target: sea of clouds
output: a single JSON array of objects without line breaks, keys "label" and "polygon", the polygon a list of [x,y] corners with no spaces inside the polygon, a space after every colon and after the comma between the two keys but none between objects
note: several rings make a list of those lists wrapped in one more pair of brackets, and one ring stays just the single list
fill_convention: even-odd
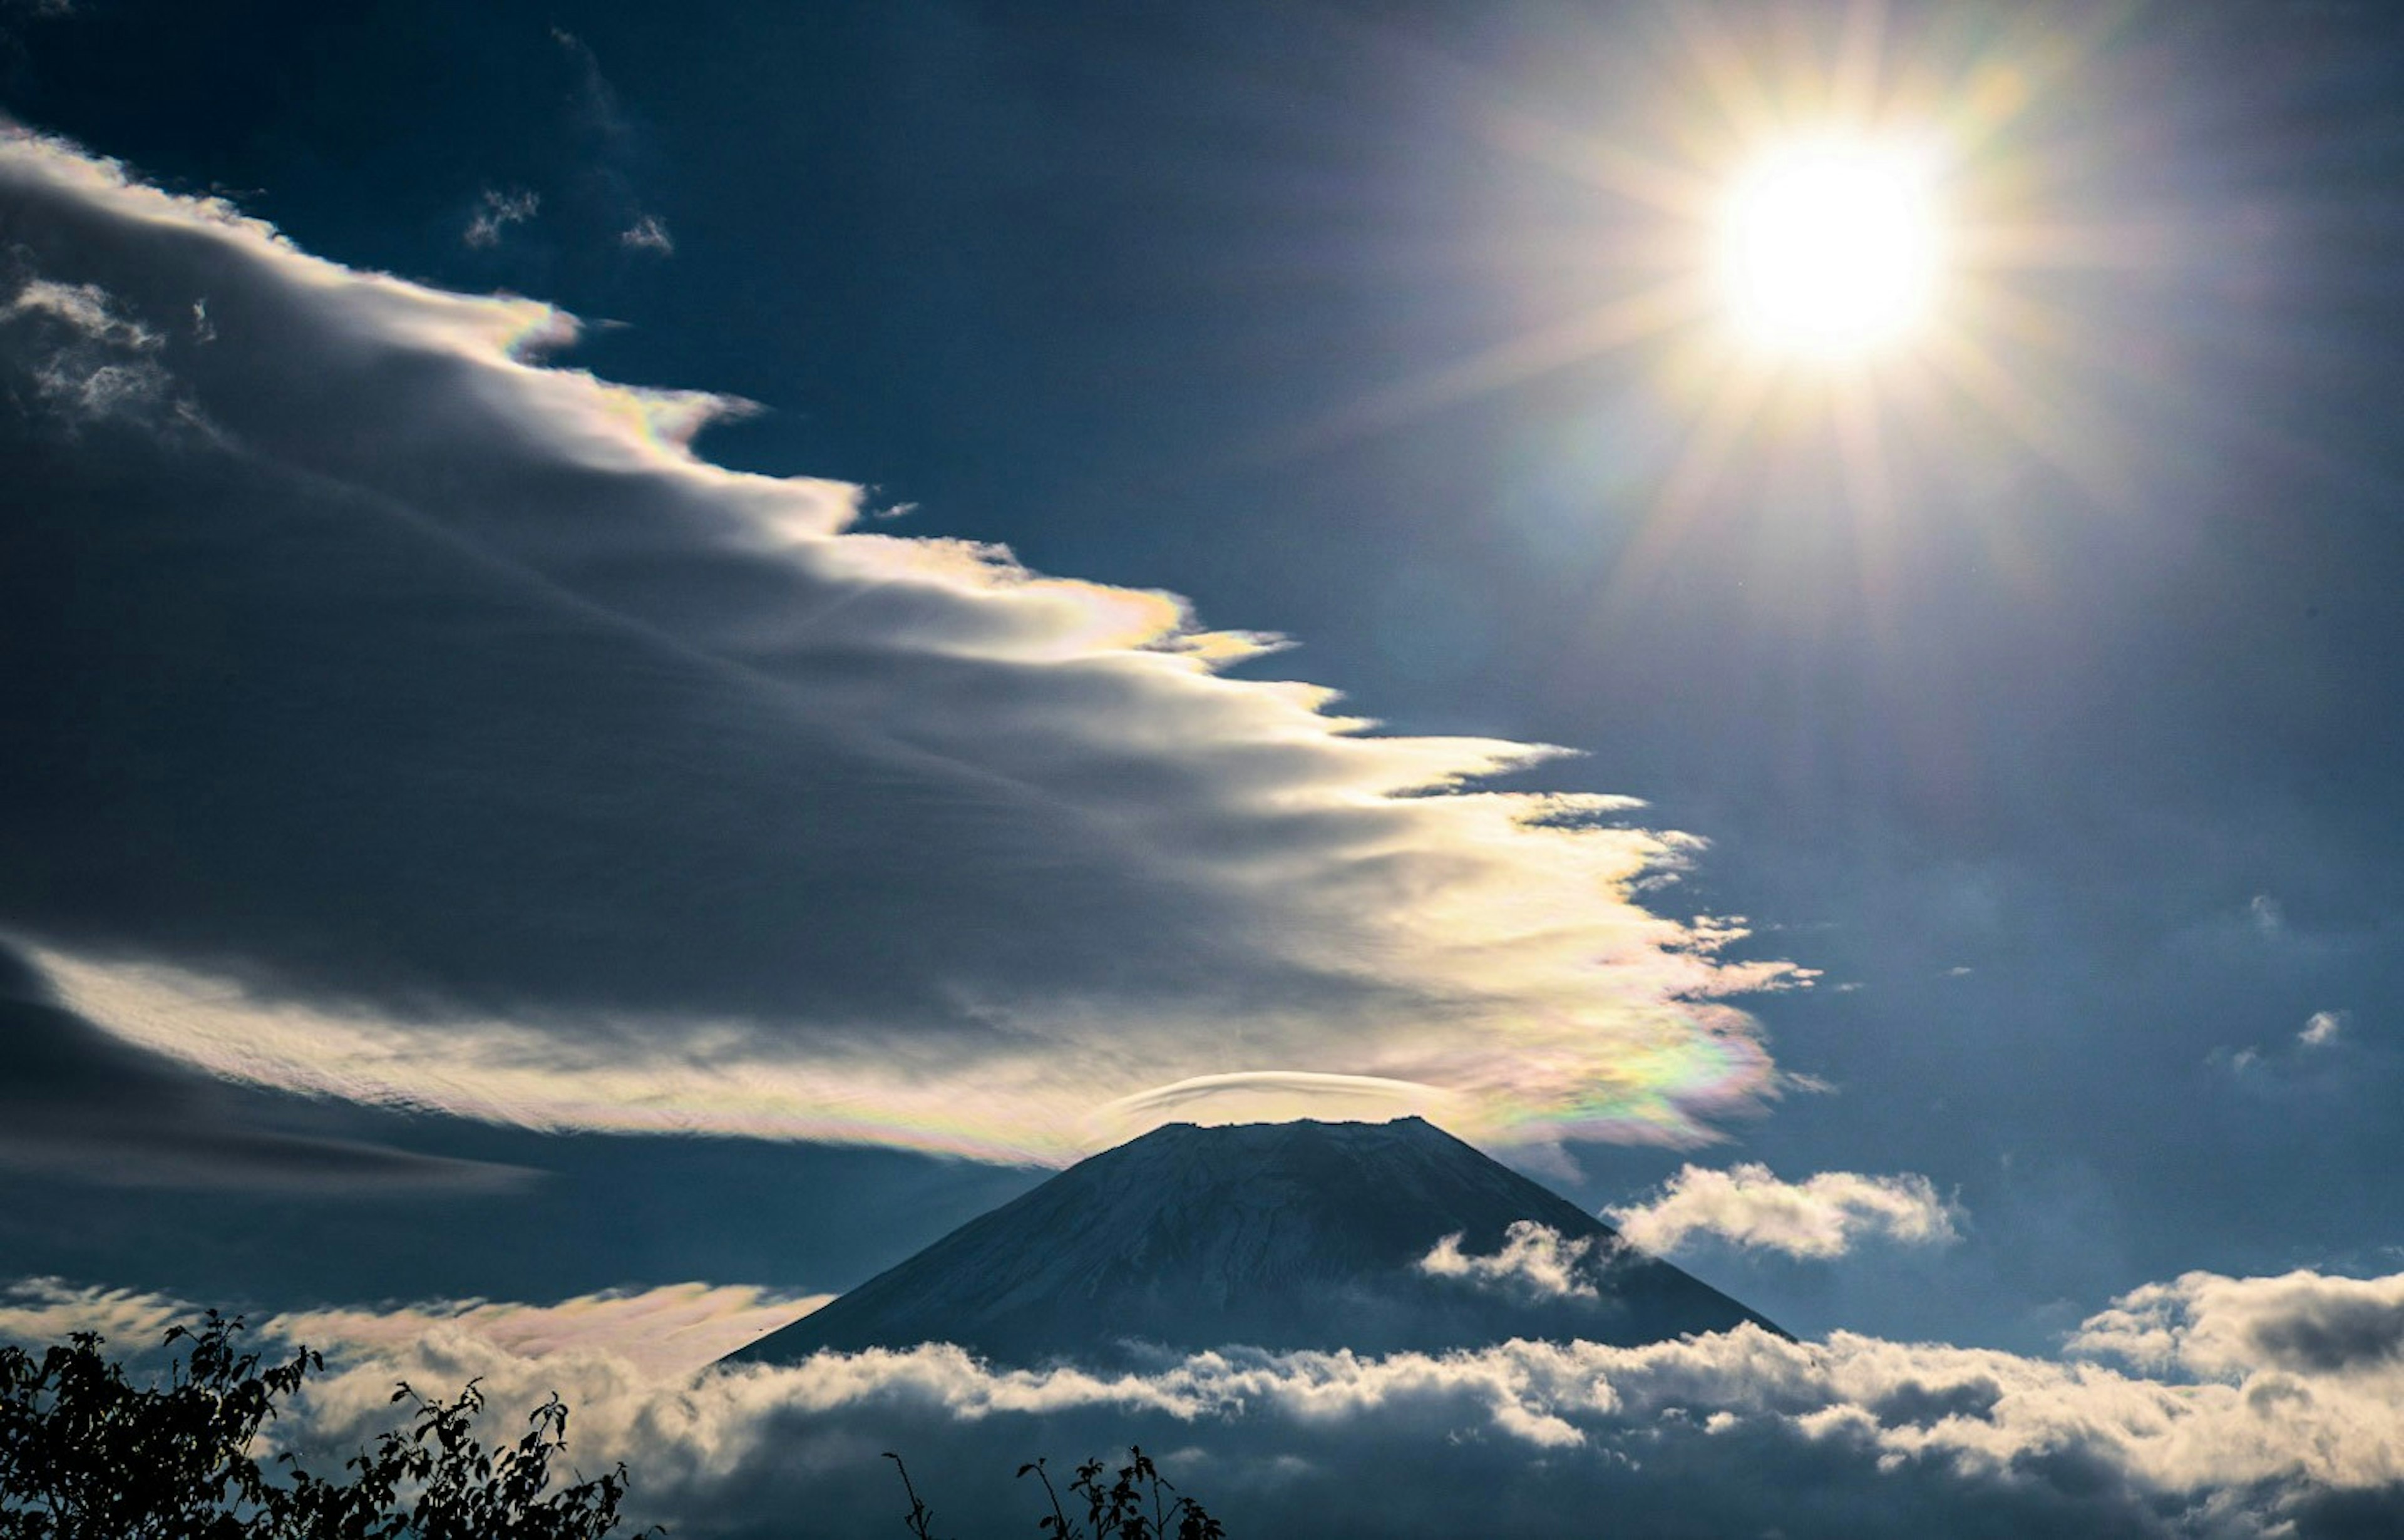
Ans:
[{"label": "sea of clouds", "polygon": [[[1056,1467],[1139,1443],[1243,1538],[1341,1533],[1445,1537],[1473,1534],[2349,1536],[2393,1533],[2404,1519],[2404,1274],[2359,1280],[2302,1271],[2266,1279],[2195,1273],[2115,1299],[2049,1357],[1835,1333],[1823,1342],[1790,1341],[1754,1327],[1634,1348],[1518,1341],[1441,1356],[1226,1351],[1163,1361],[1143,1373],[995,1370],[949,1345],[816,1358],[792,1366],[707,1367],[710,1359],[815,1305],[750,1289],[692,1285],[535,1305],[479,1301],[274,1315],[254,1323],[263,1348],[319,1347],[329,1365],[273,1435],[284,1447],[339,1452],[390,1424],[395,1380],[442,1393],[478,1377],[493,1399],[493,1434],[555,1390],[572,1405],[571,1456],[588,1474],[622,1459],[634,1470],[638,1515],[687,1536],[845,1536],[885,1532],[905,1508],[884,1450],[904,1454],[944,1533],[977,1536],[1031,1533],[1038,1495],[1011,1473],[1041,1454]],[[137,1349],[191,1310],[173,1299],[31,1281],[0,1295],[0,1337],[35,1342],[91,1328]]]}]

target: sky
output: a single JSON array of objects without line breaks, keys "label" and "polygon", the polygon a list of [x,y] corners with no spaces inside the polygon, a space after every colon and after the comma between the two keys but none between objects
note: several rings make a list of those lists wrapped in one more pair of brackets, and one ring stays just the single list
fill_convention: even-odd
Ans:
[{"label": "sky", "polygon": [[[495,1320],[757,1324],[860,1281],[1069,1161],[1170,1118],[1430,1115],[1805,1337],[1877,1374],[2093,1390],[2096,1354],[2159,1379],[2380,1399],[2404,1330],[2393,1167],[2404,1131],[2404,857],[2392,811],[2404,774],[2404,451],[2389,427],[2404,312],[2404,33],[2378,6],[1564,5],[432,4],[0,0],[0,1270],[38,1317],[217,1304],[388,1346],[426,1321],[510,1363],[551,1338]],[[1912,146],[1939,215],[1936,284],[1912,331],[1861,358],[1791,357],[1732,331],[1711,266],[1722,204],[1760,156],[1837,129]],[[2107,1460],[2144,1524],[2345,1523],[2350,1492],[2404,1479],[2376,1447],[2256,1512],[2129,1444]],[[1760,1457],[1801,1460],[1898,1394],[1822,1365]],[[2361,1328],[2360,1360],[2259,1323],[2301,1301]],[[1766,1394],[1754,1359],[1685,1365],[1733,1407]],[[943,1391],[860,1390],[917,1409],[996,1393],[923,1362]],[[1445,1415],[1418,1406],[1363,1435],[1399,1449]],[[791,1418],[850,1403],[779,1380]],[[696,1434],[695,1471],[743,1463]]]}]

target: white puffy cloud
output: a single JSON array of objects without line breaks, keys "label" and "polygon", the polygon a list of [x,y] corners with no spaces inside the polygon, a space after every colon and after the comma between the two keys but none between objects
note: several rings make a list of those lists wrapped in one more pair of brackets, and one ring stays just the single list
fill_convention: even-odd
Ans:
[{"label": "white puffy cloud", "polygon": [[1566,1238],[1554,1228],[1530,1221],[1516,1221],[1507,1228],[1502,1248],[1491,1255],[1464,1254],[1460,1233],[1445,1237],[1416,1266],[1427,1276],[1464,1280],[1479,1285],[1519,1291],[1542,1299],[1600,1298],[1599,1287],[1592,1275],[1603,1258],[1596,1255],[1597,1237]]},{"label": "white puffy cloud", "polygon": [[[2076,1351],[2130,1358],[2131,1368],[1838,1333],[1819,1343],[1787,1341],[1755,1328],[1633,1348],[1521,1342],[1439,1356],[1241,1351],[1198,1354],[1141,1374],[997,1370],[943,1345],[692,1374],[609,1347],[611,1328],[639,1338],[668,1319],[740,1319],[765,1307],[748,1291],[691,1289],[548,1307],[499,1306],[278,1316],[264,1331],[328,1348],[329,1370],[276,1434],[295,1446],[339,1450],[385,1424],[394,1378],[436,1390],[481,1376],[503,1421],[555,1390],[574,1407],[577,1462],[628,1461],[641,1514],[686,1534],[840,1535],[889,1520],[891,1474],[879,1451],[905,1452],[945,1532],[970,1536],[1024,1532],[1035,1511],[1007,1473],[1038,1452],[1068,1459],[1138,1441],[1244,1537],[1323,1533],[1551,1535],[1594,1514],[1630,1533],[1855,1536],[1959,1534],[2275,1536],[2392,1533],[2404,1515],[2404,1404],[2394,1345],[2404,1277],[2351,1281],[2301,1272],[2275,1280],[2194,1275],[2127,1295],[2086,1323]],[[60,1330],[79,1302],[98,1321],[156,1323],[154,1301],[57,1291],[34,1325]]]},{"label": "white puffy cloud", "polygon": [[2235,1279],[2199,1271],[2134,1291],[2087,1322],[2071,1344],[2076,1351],[2119,1357],[2145,1367],[2168,1368],[2215,1379],[2240,1379],[2257,1374],[2291,1373],[2336,1377],[2352,1383],[2383,1385],[2390,1393],[2404,1396],[2404,1274],[2363,1281],[2299,1270],[2277,1277]]},{"label": "white puffy cloud", "polygon": [[2335,1043],[2347,1024],[2347,1014],[2340,1011],[2322,1010],[2313,1013],[2298,1035],[2298,1042],[2309,1047],[2323,1047]]},{"label": "white puffy cloud", "polygon": [[[709,1131],[906,1145],[1004,1160],[1063,1161],[1167,1107],[1201,1122],[1358,1104],[1363,1087],[1490,1143],[1597,1138],[1693,1144],[1777,1087],[1755,1026],[1729,999],[1808,975],[1716,955],[1742,927],[1663,912],[1694,838],[1634,827],[1627,799],[1489,790],[1485,779],[1557,755],[1528,743],[1381,735],[1312,685],[1230,677],[1271,640],[1203,626],[1177,596],[1036,575],[1000,549],[862,528],[858,487],[726,471],[692,453],[692,435],[742,405],[712,395],[623,387],[538,359],[574,341],[575,319],[530,300],[453,295],[314,259],[220,204],[171,196],[58,142],[13,132],[0,141],[0,215],[19,235],[0,346],[0,452],[11,468],[10,564],[0,579],[1,703],[16,737],[0,763],[0,917],[67,1007],[138,1043],[237,1082],[551,1127]],[[141,367],[152,412],[85,411],[72,431],[21,404],[85,365]]]},{"label": "white puffy cloud", "polygon": [[1685,1165],[1667,1182],[1659,1195],[1644,1202],[1608,1209],[1605,1213],[1629,1242],[1649,1252],[1670,1253],[1701,1235],[1746,1248],[1775,1251],[1799,1257],[1827,1258],[1842,1255],[1863,1238],[1876,1237],[1908,1244],[1941,1244],[1957,1239],[1955,1209],[1936,1193],[1927,1178],[1916,1174],[1875,1175],[1840,1171],[1816,1173],[1799,1183],[1782,1181],[1762,1164],[1742,1164],[1721,1170]]}]

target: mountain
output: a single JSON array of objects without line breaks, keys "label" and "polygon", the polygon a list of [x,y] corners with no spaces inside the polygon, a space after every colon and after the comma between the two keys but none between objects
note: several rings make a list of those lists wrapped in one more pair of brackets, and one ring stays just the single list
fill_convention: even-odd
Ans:
[{"label": "mountain", "polygon": [[[731,1355],[736,1361],[791,1363],[817,1351],[954,1341],[1002,1365],[1125,1365],[1163,1349],[1176,1353],[1227,1346],[1433,1351],[1524,1337],[1629,1344],[1725,1329],[1763,1318],[1672,1266],[1629,1248],[1600,1220],[1416,1116],[1383,1124],[1298,1122],[1206,1127],[1174,1124],[1083,1161],[804,1318]],[[1454,1254],[1476,1259],[1500,1254],[1520,1225],[1544,1225],[1566,1240],[1567,1271],[1481,1278],[1466,1267],[1433,1273],[1419,1265],[1451,1236]],[[1554,1248],[1521,1230],[1520,1249],[1541,1255]]]}]

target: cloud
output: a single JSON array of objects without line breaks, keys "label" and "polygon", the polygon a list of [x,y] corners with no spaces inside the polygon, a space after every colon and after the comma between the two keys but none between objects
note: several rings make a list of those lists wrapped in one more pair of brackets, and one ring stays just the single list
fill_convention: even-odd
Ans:
[{"label": "cloud", "polygon": [[131,1352],[157,1344],[171,1326],[197,1319],[200,1309],[173,1296],[124,1289],[77,1288],[52,1278],[17,1280],[0,1287],[0,1340],[35,1348],[64,1340],[73,1332],[93,1332],[107,1339],[117,1352]]},{"label": "cloud", "polygon": [[2298,1034],[2299,1043],[2309,1047],[2323,1047],[2334,1043],[2346,1026],[2348,1017],[2345,1012],[2324,1010],[2313,1013]]},{"label": "cloud", "polygon": [[2404,1275],[2365,1280],[2325,1276],[2301,1270],[2278,1277],[2237,1279],[2199,1272],[2134,1291],[2086,1323],[2072,1343],[2074,1351],[2117,1357],[2134,1364],[2226,1380],[2282,1373],[2330,1377],[2404,1393]]},{"label": "cloud", "polygon": [[618,245],[624,249],[663,257],[673,255],[676,246],[664,218],[642,208],[636,183],[638,167],[647,161],[642,129],[625,108],[593,49],[576,35],[554,26],[551,35],[574,73],[573,119],[587,155],[573,179],[570,196],[592,217],[616,225]]},{"label": "cloud", "polygon": [[535,1360],[599,1356],[621,1362],[640,1377],[663,1381],[691,1376],[760,1337],[790,1324],[834,1297],[827,1295],[796,1295],[748,1286],[692,1282],[636,1291],[609,1291],[545,1306],[473,1300],[423,1304],[392,1310],[325,1309],[287,1313],[272,1318],[273,1332],[293,1341],[330,1345],[351,1356],[369,1356],[411,1351],[428,1337],[447,1333],[471,1337],[514,1358]]},{"label": "cloud", "polygon": [[[1790,1342],[1755,1328],[1632,1348],[1521,1341],[1446,1356],[1241,1351],[1198,1354],[1142,1374],[997,1370],[943,1344],[694,1375],[611,1351],[610,1329],[637,1340],[666,1318],[739,1319],[765,1307],[747,1291],[686,1288],[538,1307],[485,1305],[277,1316],[260,1324],[268,1337],[323,1347],[330,1368],[278,1437],[338,1452],[385,1423],[396,1377],[430,1389],[482,1377],[499,1427],[555,1389],[573,1407],[578,1463],[629,1462],[639,1519],[711,1535],[842,1535],[888,1523],[895,1505],[883,1449],[904,1451],[943,1532],[974,1537],[1030,1529],[1029,1491],[1008,1474],[1036,1453],[1068,1459],[1139,1441],[1238,1534],[1552,1535],[1596,1513],[1625,1533],[1852,1537],[1992,1534],[2259,1537],[2392,1533],[2404,1514],[2404,1369],[2379,1332],[2299,1348],[2294,1326],[2347,1299],[2393,1309],[2404,1279],[2344,1280],[2299,1272],[2284,1279],[2187,1278],[2125,1295],[2090,1322],[2078,1352],[2115,1351],[2129,1321],[2170,1323],[2179,1347],[2152,1370],[1837,1333],[1823,1343]],[[68,1328],[80,1303],[96,1322],[156,1329],[161,1304],[147,1296],[63,1291],[53,1285],[0,1304],[0,1330]]]},{"label": "cloud", "polygon": [[[1488,1142],[1599,1138],[1692,1144],[1776,1090],[1768,1055],[1731,997],[1807,975],[1716,955],[1742,928],[1661,912],[1674,888],[1636,889],[1693,858],[1698,840],[1635,826],[1628,799],[1491,790],[1487,778],[1556,757],[1541,745],[1380,735],[1312,685],[1229,677],[1265,639],[1204,627],[1177,596],[1033,574],[998,548],[860,528],[858,487],[722,470],[692,453],[692,436],[739,402],[613,385],[538,359],[574,341],[575,320],[533,301],[449,294],[315,259],[221,204],[170,196],[59,143],[15,132],[0,142],[0,213],[19,234],[22,273],[0,301],[41,323],[0,331],[0,452],[11,468],[10,556],[0,583],[0,925],[20,936],[69,1010],[216,1076],[319,1095],[551,1127],[709,1131],[906,1145],[1004,1160],[1066,1160],[1108,1133],[1096,1109],[1163,1086],[1228,1075],[1227,1106],[1281,1075],[1417,1085]],[[56,296],[83,296],[160,371],[173,421],[117,413],[65,428],[26,402],[92,326],[56,320]]]},{"label": "cloud", "polygon": [[2226,1066],[2232,1075],[2244,1075],[2257,1068],[2262,1061],[2262,1054],[2258,1047],[2250,1046],[2233,1050],[2218,1045],[2208,1053],[2205,1059],[2207,1065],[2215,1067]]},{"label": "cloud", "polygon": [[382,1144],[290,1131],[259,1104],[270,1099],[225,1085],[175,1060],[129,1044],[60,1005],[36,970],[0,945],[0,1167],[118,1186],[347,1194],[503,1191],[524,1186],[538,1173],[506,1165],[426,1155]]},{"label": "cloud", "polygon": [[482,193],[480,205],[461,236],[467,246],[488,249],[497,245],[510,226],[531,220],[539,212],[540,199],[538,193],[524,189],[502,193],[489,189]]},{"label": "cloud", "polygon": [[622,231],[619,237],[620,244],[629,248],[652,252],[662,256],[673,255],[675,248],[674,243],[664,222],[656,216],[646,214],[637,217],[633,225]]},{"label": "cloud", "polygon": [[2312,1013],[2290,1041],[2273,1043],[2268,1049],[2258,1044],[2215,1046],[2203,1057],[2206,1067],[2224,1071],[2254,1094],[2280,1096],[2301,1092],[2327,1095],[2360,1090],[2359,1073],[2365,1067],[2353,1053],[2340,1051],[2354,1043],[2352,1012],[2325,1009]]},{"label": "cloud", "polygon": [[[515,1363],[599,1358],[647,1381],[687,1379],[756,1337],[791,1323],[833,1296],[797,1295],[749,1286],[688,1282],[636,1291],[608,1291],[545,1305],[476,1300],[423,1302],[398,1306],[295,1310],[261,1318],[256,1330],[273,1339],[312,1347],[339,1359],[369,1363],[422,1352],[430,1341],[472,1341]],[[55,1279],[29,1279],[0,1287],[0,1339],[33,1345],[59,1340],[74,1330],[95,1331],[111,1341],[113,1352],[137,1354],[158,1344],[169,1325],[196,1321],[202,1308],[170,1295],[138,1291],[80,1289]]]},{"label": "cloud", "polygon": [[1516,1221],[1507,1228],[1502,1248],[1492,1255],[1466,1255],[1461,1251],[1461,1234],[1447,1236],[1418,1265],[1419,1271],[1432,1277],[1457,1279],[1543,1299],[1600,1299],[1600,1291],[1594,1276],[1602,1258],[1595,1255],[1597,1237],[1566,1238],[1551,1227],[1529,1221]]},{"label": "cloud", "polygon": [[36,361],[24,372],[31,398],[51,420],[72,426],[115,417],[153,418],[170,394],[170,380],[154,357],[163,342],[160,333],[126,316],[114,298],[95,283],[57,283],[32,274],[0,273],[0,290],[8,294],[0,310],[0,344]]},{"label": "cloud", "polygon": [[1740,1247],[1776,1251],[1796,1257],[1828,1258],[1845,1254],[1860,1239],[1872,1236],[1908,1244],[1943,1244],[1957,1239],[1955,1209],[1937,1195],[1927,1178],[1914,1174],[1882,1176],[1839,1171],[1816,1173],[1798,1184],[1781,1181],[1765,1166],[1745,1163],[1724,1170],[1686,1166],[1670,1178],[1658,1197],[1642,1203],[1609,1209],[1605,1213],[1631,1244],[1655,1253],[1673,1252],[1698,1236],[1711,1236]]}]

